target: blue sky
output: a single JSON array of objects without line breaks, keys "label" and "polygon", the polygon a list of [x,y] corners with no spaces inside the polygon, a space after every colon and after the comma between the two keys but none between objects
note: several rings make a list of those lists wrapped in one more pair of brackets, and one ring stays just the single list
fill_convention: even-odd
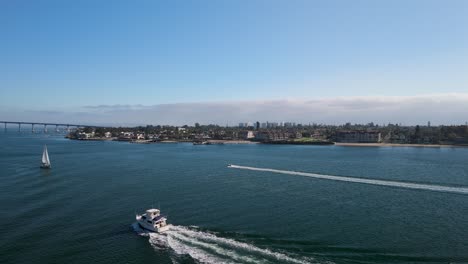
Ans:
[{"label": "blue sky", "polygon": [[[0,6],[0,119],[9,119],[17,117],[28,118],[27,113],[42,111],[89,112],[89,106],[140,105],[148,106],[183,103],[256,102],[281,100],[346,98],[369,97],[389,98],[393,96],[414,97],[441,94],[457,97],[468,92],[468,1],[274,1],[188,1],[1,1]],[[462,122],[462,120],[447,120],[451,122]]]}]

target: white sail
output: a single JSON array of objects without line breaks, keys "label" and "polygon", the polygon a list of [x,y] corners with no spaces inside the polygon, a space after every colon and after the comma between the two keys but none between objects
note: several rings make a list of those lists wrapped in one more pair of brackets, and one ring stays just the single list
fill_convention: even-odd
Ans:
[{"label": "white sail", "polygon": [[44,148],[42,158],[42,162],[43,166],[50,166],[50,162],[47,149],[46,145],[44,145]]}]

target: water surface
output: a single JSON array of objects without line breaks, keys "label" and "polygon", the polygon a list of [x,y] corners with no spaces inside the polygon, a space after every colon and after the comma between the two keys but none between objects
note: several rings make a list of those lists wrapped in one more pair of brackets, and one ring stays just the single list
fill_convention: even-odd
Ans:
[{"label": "water surface", "polygon": [[[459,187],[468,187],[468,148],[420,148],[402,147],[386,148],[322,146],[250,145],[135,144],[116,142],[69,141],[61,136],[8,132],[0,135],[0,263],[206,263],[459,263],[468,262],[468,195],[334,181],[267,172],[227,169],[227,164],[307,172],[319,174]],[[148,235],[134,226],[134,213],[159,204],[176,228],[168,236]],[[53,168],[49,171],[39,169],[43,144],[47,144]]]}]

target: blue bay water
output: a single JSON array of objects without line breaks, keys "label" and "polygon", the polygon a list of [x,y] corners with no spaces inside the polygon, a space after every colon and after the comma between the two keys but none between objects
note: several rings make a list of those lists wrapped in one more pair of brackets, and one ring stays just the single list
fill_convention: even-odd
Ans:
[{"label": "blue bay water", "polygon": [[[388,148],[321,146],[253,145],[230,145],[152,144],[148,145],[111,142],[69,141],[58,134],[0,133],[0,263],[245,263],[468,263],[468,195],[333,181],[265,172],[227,169],[228,164],[333,175],[450,186],[468,187],[468,148]],[[134,225],[134,213],[159,204],[176,229],[166,236],[142,234]],[[47,144],[53,168],[49,171],[39,169],[43,144]]]}]

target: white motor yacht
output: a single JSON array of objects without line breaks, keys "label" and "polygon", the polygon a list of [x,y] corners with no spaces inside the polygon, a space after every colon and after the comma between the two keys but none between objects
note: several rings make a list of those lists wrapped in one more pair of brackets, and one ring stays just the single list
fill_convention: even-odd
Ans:
[{"label": "white motor yacht", "polygon": [[145,213],[141,215],[137,214],[136,219],[138,223],[141,227],[150,231],[155,232],[161,233],[169,230],[171,226],[171,225],[166,223],[167,218],[164,216],[160,214],[160,210],[158,209],[148,209]]}]

